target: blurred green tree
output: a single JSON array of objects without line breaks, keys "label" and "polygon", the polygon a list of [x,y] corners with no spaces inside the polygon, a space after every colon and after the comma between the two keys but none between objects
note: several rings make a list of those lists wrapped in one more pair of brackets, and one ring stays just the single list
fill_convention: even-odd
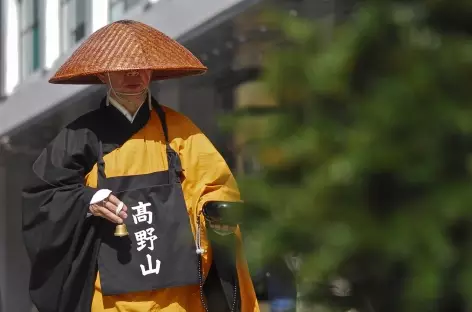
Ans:
[{"label": "blurred green tree", "polygon": [[[267,56],[263,80],[278,104],[275,108],[247,109],[237,117],[237,132],[245,138],[244,149],[261,163],[262,171],[241,178],[240,183],[246,205],[242,211],[246,233],[251,239],[247,241],[248,256],[264,259],[287,254],[299,255],[303,263],[300,269],[301,289],[307,300],[322,303],[331,311],[346,311],[348,307],[364,311],[471,311],[472,305],[472,0],[427,0],[395,1],[373,0],[360,3],[349,20],[335,27],[327,43],[324,29],[312,21],[291,17],[277,17],[285,42]],[[332,298],[326,295],[326,287],[337,276],[351,281],[350,297]]]}]

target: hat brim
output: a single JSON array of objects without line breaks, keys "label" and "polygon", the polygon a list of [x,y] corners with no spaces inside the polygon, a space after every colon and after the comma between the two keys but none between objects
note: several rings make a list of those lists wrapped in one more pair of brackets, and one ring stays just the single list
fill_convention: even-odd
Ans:
[{"label": "hat brim", "polygon": [[99,79],[99,75],[113,72],[117,72],[133,70],[152,70],[151,81],[167,80],[172,79],[181,78],[191,76],[202,75],[206,73],[207,69],[206,67],[192,68],[180,68],[182,67],[174,69],[160,69],[158,70],[150,68],[129,68],[120,70],[106,71],[100,71],[85,73],[78,75],[71,75],[55,76],[49,79],[49,83],[56,84],[93,84],[91,85],[100,84],[104,84],[104,82]]}]

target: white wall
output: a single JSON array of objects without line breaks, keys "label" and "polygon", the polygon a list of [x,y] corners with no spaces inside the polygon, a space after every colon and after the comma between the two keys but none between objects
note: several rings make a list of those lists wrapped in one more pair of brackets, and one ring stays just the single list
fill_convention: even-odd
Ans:
[{"label": "white wall", "polygon": [[60,55],[60,33],[59,29],[60,25],[59,10],[59,0],[45,0],[45,23],[44,27],[45,33],[45,45],[44,49],[45,53],[44,60],[44,67],[49,70]]},{"label": "white wall", "polygon": [[6,10],[5,14],[6,18],[6,29],[5,48],[4,55],[6,56],[5,67],[5,83],[4,88],[6,95],[11,94],[19,81],[19,40],[18,42],[19,34],[18,11],[18,0],[6,0]]},{"label": "white wall", "polygon": [[101,0],[102,1],[92,0],[90,1],[93,3],[92,8],[92,32],[94,32],[107,24],[108,24],[109,18],[109,11],[108,7],[109,1]]}]

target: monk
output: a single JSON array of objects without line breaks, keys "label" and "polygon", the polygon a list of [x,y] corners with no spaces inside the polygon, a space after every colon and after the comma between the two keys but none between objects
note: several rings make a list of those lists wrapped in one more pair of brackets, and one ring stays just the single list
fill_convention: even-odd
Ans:
[{"label": "monk", "polygon": [[205,73],[206,69],[187,49],[155,29],[138,22],[125,20],[110,24],[91,35],[59,69],[49,82],[60,84],[105,84],[108,91],[99,108],[78,118],[64,128],[42,152],[33,165],[34,179],[23,191],[23,228],[25,244],[32,264],[30,287],[31,298],[39,312],[143,312],[154,311],[171,312],[230,311],[255,312],[259,309],[242,249],[239,228],[225,234],[226,246],[216,246],[209,237],[211,231],[202,212],[205,204],[214,201],[239,202],[240,196],[236,182],[224,160],[209,140],[192,121],[185,116],[159,103],[152,96],[148,86],[152,81]]}]

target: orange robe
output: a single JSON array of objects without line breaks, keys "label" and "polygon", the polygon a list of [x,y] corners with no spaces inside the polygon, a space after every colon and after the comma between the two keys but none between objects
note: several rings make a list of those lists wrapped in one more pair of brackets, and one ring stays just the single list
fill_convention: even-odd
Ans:
[{"label": "orange robe", "polygon": [[[184,196],[194,235],[198,216],[202,225],[205,221],[200,213],[204,203],[211,200],[234,201],[239,201],[240,195],[234,178],[223,158],[203,133],[185,116],[164,106],[168,126],[170,145],[179,154],[184,172],[184,178],[182,184]],[[161,128],[161,124],[156,112],[152,111],[150,119],[145,126],[120,147],[104,156],[106,177],[112,177],[145,174],[168,169],[167,164],[165,141]],[[102,296],[100,282],[100,275],[98,272],[95,284],[95,288],[91,312],[147,312],[151,311],[170,312],[203,312],[198,285],[171,288],[153,291],[112,296]],[[258,312],[259,309],[252,282],[242,250],[240,232],[236,231],[239,238],[237,269],[240,286],[241,302],[241,312]],[[202,247],[208,251],[204,254],[203,263],[203,273],[206,277],[212,261],[212,252],[204,233],[202,240]],[[96,188],[97,184],[97,168],[96,164],[85,177],[85,185]]]}]

